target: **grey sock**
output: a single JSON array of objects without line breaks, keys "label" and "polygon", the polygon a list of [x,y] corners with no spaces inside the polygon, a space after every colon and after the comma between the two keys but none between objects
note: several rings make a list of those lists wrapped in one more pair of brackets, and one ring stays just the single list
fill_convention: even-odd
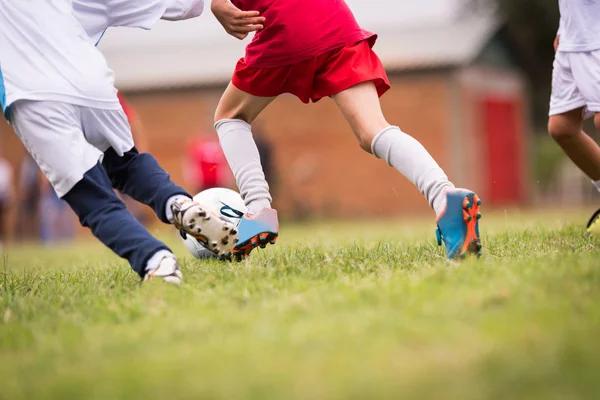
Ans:
[{"label": "grey sock", "polygon": [[258,150],[253,138],[250,125],[244,121],[237,119],[224,119],[218,121],[215,125],[220,141],[223,150],[230,167],[232,169],[238,187],[250,214],[255,214],[264,208],[270,208],[271,204],[272,198],[269,192],[269,187],[263,171]]},{"label": "grey sock", "polygon": [[383,159],[391,166],[397,170],[416,186],[425,197],[438,216],[444,210],[446,203],[445,191],[454,187],[446,175],[429,153],[417,140],[403,132],[397,127],[391,126],[378,133],[372,143],[372,153],[377,157]]}]

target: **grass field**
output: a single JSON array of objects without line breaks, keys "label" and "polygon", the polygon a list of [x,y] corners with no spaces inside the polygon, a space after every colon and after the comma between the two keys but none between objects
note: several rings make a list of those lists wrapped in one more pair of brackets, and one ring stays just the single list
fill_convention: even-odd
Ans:
[{"label": "grass field", "polygon": [[482,230],[486,254],[482,259],[455,263],[446,261],[435,242],[430,220],[284,225],[280,243],[242,263],[199,262],[188,257],[174,235],[167,235],[183,258],[186,283],[178,289],[156,282],[142,286],[124,263],[92,241],[61,248],[22,247],[9,250],[0,269],[0,399],[318,399],[374,399],[395,398],[450,399],[600,399],[600,240],[583,235],[586,214],[575,212],[520,213],[511,211],[484,216]]}]

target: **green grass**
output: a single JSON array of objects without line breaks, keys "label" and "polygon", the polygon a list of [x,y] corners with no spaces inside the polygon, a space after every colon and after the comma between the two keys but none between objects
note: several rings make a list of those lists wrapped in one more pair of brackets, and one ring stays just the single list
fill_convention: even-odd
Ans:
[{"label": "green grass", "polygon": [[9,399],[279,399],[370,399],[395,398],[444,399],[600,399],[600,240],[583,235],[584,215],[580,213],[521,213],[512,211],[485,217],[482,229],[486,254],[482,259],[457,263],[447,262],[434,241],[431,221],[358,222],[284,225],[280,243],[243,263],[197,262],[187,255],[173,234],[165,234],[183,257],[186,285],[176,289],[156,281],[141,287],[125,263],[92,241],[61,248],[20,247],[8,250],[0,270],[0,399]]}]

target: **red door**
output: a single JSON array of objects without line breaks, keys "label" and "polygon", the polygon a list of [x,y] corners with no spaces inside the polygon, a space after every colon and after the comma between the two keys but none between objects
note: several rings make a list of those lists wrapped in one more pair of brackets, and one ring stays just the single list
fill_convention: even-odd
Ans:
[{"label": "red door", "polygon": [[525,172],[522,158],[525,139],[518,118],[517,101],[489,97],[483,101],[483,126],[487,144],[487,166],[488,174],[487,178],[488,186],[487,196],[489,202],[496,205],[521,203],[524,199],[523,186]]}]

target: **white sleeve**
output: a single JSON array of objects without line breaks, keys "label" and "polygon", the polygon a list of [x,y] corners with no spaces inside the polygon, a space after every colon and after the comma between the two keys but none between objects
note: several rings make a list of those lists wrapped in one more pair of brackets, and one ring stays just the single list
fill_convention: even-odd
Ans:
[{"label": "white sleeve", "polygon": [[108,18],[108,26],[115,27],[129,27],[147,29],[151,29],[156,22],[161,18],[167,8],[166,3],[169,1],[163,0],[145,0],[141,1],[135,0],[105,0]]},{"label": "white sleeve", "polygon": [[169,20],[172,21],[189,19],[197,17],[201,15],[203,11],[204,7],[204,0],[164,0],[166,4],[166,8],[165,12],[161,18],[165,20]]},{"label": "white sleeve", "polygon": [[105,30],[110,27],[133,27],[147,29],[151,29],[154,24],[163,16],[167,8],[166,2],[173,0],[72,0],[73,13],[83,27],[90,38],[95,42],[101,38]]},{"label": "white sleeve", "polygon": [[204,6],[204,0],[73,0],[73,13],[94,43],[98,42],[107,28],[112,27],[130,27],[146,29],[151,29],[159,19],[172,20],[182,20],[197,17],[202,14]]}]

